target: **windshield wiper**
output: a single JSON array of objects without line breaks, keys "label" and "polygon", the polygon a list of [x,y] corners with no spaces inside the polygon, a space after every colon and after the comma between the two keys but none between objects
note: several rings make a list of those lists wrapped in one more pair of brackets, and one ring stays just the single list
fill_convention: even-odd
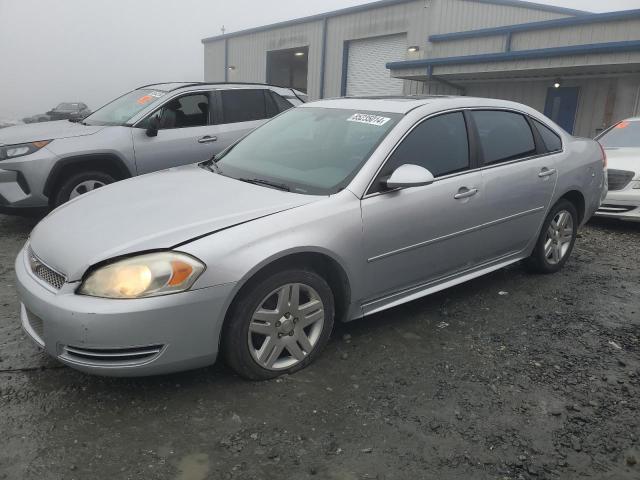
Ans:
[{"label": "windshield wiper", "polygon": [[216,158],[215,156],[208,160],[200,163],[199,165],[204,168],[214,173],[221,173],[220,168],[217,164],[216,162]]},{"label": "windshield wiper", "polygon": [[249,183],[261,186],[265,186],[273,188],[284,191],[290,192],[292,190],[287,185],[278,183],[263,179],[256,178],[252,179],[240,178],[238,180]]}]

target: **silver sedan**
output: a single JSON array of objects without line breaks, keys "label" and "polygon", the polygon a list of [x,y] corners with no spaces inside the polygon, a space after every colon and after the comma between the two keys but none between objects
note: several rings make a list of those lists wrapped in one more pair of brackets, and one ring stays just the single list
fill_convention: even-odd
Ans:
[{"label": "silver sedan", "polygon": [[90,373],[119,376],[159,374],[213,364],[220,351],[230,366],[249,379],[266,379],[299,370],[315,360],[327,342],[335,322],[358,319],[466,281],[522,260],[535,272],[550,273],[560,270],[571,255],[578,227],[595,213],[607,192],[602,151],[594,141],[572,137],[535,110],[516,103],[464,97],[338,99],[316,102],[282,113],[209,162],[161,171],[91,192],[57,209],[38,224],[16,261],[22,326],[38,345],[65,364]]}]

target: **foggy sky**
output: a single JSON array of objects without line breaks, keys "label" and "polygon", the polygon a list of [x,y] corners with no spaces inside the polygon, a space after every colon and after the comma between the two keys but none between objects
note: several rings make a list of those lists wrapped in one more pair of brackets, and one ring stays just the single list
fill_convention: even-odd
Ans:
[{"label": "foggy sky", "polygon": [[[370,2],[372,0],[0,0],[0,118],[18,118],[47,111],[61,101],[85,101],[93,110],[117,96],[142,84],[165,81],[203,81],[203,53],[202,38],[219,34],[223,24],[228,32]],[[640,0],[536,0],[542,3],[596,12],[640,8]]]}]

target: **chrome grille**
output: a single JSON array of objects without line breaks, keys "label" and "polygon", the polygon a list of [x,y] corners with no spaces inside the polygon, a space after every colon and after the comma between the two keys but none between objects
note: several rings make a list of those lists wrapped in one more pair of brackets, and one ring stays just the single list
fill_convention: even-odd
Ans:
[{"label": "chrome grille", "polygon": [[62,349],[62,353],[61,358],[72,362],[95,365],[135,365],[145,363],[159,355],[163,349],[163,345],[154,345],[141,347],[121,348],[89,348],[66,345]]},{"label": "chrome grille", "polygon": [[609,190],[613,191],[620,190],[626,188],[633,178],[635,173],[631,171],[620,170],[610,169],[608,172],[608,182]]},{"label": "chrome grille", "polygon": [[31,248],[29,248],[28,252],[31,269],[34,275],[42,280],[56,289],[61,289],[65,282],[65,277],[47,266],[38,259]]}]

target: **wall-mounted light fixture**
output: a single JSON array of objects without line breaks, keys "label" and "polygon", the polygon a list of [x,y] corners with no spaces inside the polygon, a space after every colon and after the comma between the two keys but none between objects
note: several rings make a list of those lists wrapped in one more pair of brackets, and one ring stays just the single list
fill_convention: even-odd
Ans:
[{"label": "wall-mounted light fixture", "polygon": [[413,52],[418,52],[420,50],[419,46],[412,46],[408,47],[408,52],[415,53]]},{"label": "wall-mounted light fixture", "polygon": [[554,82],[553,86],[557,89],[561,87],[561,81],[560,79],[556,79]]},{"label": "wall-mounted light fixture", "polygon": [[301,57],[305,55],[305,53],[303,52],[295,52],[294,56],[295,55],[297,57]]},{"label": "wall-mounted light fixture", "polygon": [[232,66],[228,66],[228,70],[230,71],[234,71],[236,68],[235,66],[231,65]]}]

